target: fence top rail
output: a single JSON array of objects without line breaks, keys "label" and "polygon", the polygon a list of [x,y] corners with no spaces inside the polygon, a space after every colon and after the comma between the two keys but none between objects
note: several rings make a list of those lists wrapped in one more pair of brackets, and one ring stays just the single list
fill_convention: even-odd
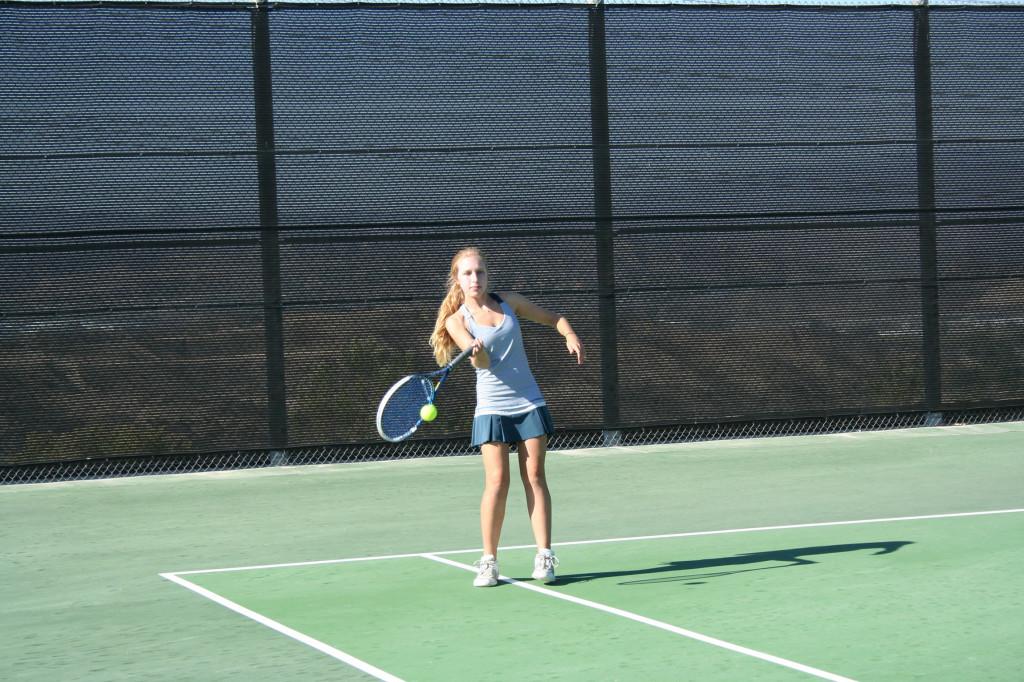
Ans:
[{"label": "fence top rail", "polygon": [[1024,0],[250,0],[246,2],[242,0],[0,0],[0,6],[148,6],[250,8],[257,6],[278,7],[306,6],[317,7],[354,5],[365,6],[509,6],[647,6],[736,7],[827,8],[939,7],[954,8],[1024,8]]}]

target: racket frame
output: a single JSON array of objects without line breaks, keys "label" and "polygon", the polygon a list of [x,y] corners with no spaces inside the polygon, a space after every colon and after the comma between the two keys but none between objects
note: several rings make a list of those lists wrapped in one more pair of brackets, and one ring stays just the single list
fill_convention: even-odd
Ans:
[{"label": "racket frame", "polygon": [[437,392],[452,370],[467,357],[472,353],[473,345],[464,350],[443,367],[438,370],[428,373],[417,373],[405,376],[389,388],[379,403],[376,418],[376,424],[378,433],[384,440],[397,443],[405,440],[413,434],[423,422],[422,418],[418,416],[417,420],[407,432],[397,437],[390,437],[385,434],[382,425],[382,419],[385,408],[392,395],[410,381],[423,381],[427,400],[426,404],[433,404]]}]

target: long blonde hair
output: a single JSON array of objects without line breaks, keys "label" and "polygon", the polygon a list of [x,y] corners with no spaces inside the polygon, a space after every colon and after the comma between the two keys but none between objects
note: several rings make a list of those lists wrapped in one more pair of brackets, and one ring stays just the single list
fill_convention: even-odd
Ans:
[{"label": "long blonde hair", "polygon": [[458,251],[452,258],[448,277],[446,294],[438,310],[434,330],[428,342],[433,350],[434,356],[439,366],[444,366],[457,354],[458,346],[448,332],[445,324],[448,318],[457,311],[464,301],[464,295],[458,282],[458,264],[460,260],[468,256],[477,256],[486,267],[486,260],[481,252],[476,247],[467,247]]}]

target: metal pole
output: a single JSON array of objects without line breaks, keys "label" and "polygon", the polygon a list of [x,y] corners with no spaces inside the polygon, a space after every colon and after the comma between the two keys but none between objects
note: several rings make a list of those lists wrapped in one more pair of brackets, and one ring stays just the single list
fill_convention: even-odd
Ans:
[{"label": "metal pole", "polygon": [[276,464],[287,463],[283,451],[288,443],[283,324],[278,224],[277,187],[274,130],[269,15],[265,2],[259,2],[251,11],[253,73],[261,240],[268,403],[268,428],[272,460]]},{"label": "metal pole", "polygon": [[928,2],[924,1],[914,7],[914,42],[915,98],[920,259],[921,265],[921,287],[923,351],[924,400],[926,408],[941,420],[940,410],[942,401],[941,386],[940,323],[937,254],[935,181],[929,17]]},{"label": "metal pole", "polygon": [[589,52],[592,129],[592,154],[594,191],[595,225],[599,312],[604,441],[607,446],[618,443],[620,426],[614,257],[614,244],[608,104],[608,93],[605,36],[604,6],[599,3],[589,9]]}]

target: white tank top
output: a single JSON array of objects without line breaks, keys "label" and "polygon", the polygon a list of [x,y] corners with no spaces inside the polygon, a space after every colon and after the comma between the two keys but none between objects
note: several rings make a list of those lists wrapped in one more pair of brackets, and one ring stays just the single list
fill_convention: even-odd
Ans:
[{"label": "white tank top", "polygon": [[520,325],[510,306],[495,295],[490,295],[499,302],[504,317],[497,327],[478,324],[465,304],[459,308],[465,318],[467,328],[474,337],[482,340],[490,358],[490,367],[486,369],[476,369],[476,388],[477,400],[475,416],[488,415],[499,415],[510,416],[524,413],[546,404],[542,394],[529,368],[523,343]]}]

